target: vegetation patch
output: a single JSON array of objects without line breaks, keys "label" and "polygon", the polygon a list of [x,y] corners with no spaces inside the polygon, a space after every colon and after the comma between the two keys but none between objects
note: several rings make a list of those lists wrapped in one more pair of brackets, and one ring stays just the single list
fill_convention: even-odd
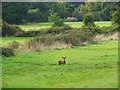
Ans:
[{"label": "vegetation patch", "polygon": [[54,45],[55,42],[63,42],[70,45],[74,46],[78,46],[85,45],[82,43],[87,42],[89,44],[95,42],[93,40],[93,36],[94,36],[91,32],[85,31],[87,32],[83,31],[79,31],[73,30],[68,33],[66,34],[53,35],[49,34],[40,36],[35,38],[35,39],[29,41],[28,45],[30,46],[28,47],[33,47],[34,45],[34,47],[41,43],[42,43],[49,47],[50,45]]},{"label": "vegetation patch", "polygon": [[17,49],[20,45],[20,43],[16,41],[11,41],[13,42],[9,42],[7,46],[9,48],[13,49]]},{"label": "vegetation patch", "polygon": [[27,31],[21,32],[23,33],[18,33],[13,36],[17,37],[34,37],[42,35],[51,34],[56,34],[65,33],[66,30],[71,30],[72,28],[68,25],[65,24],[61,27],[57,26],[45,29],[35,30]]},{"label": "vegetation patch", "polygon": [[89,26],[91,25],[85,26],[81,26],[83,27],[78,29],[80,30],[93,32],[91,33],[95,34],[105,34],[112,33],[116,31],[118,31],[118,26],[120,25],[116,24],[114,24],[108,27],[106,26],[100,27],[96,25],[97,26]]},{"label": "vegetation patch", "polygon": [[18,33],[13,36],[18,37],[33,37],[46,34],[47,32],[48,31],[44,29],[42,30],[35,30],[29,31],[25,31],[21,33]]},{"label": "vegetation patch", "polygon": [[25,32],[17,26],[12,25],[5,22],[3,22],[2,29],[2,37],[13,36],[16,34]]},{"label": "vegetation patch", "polygon": [[11,48],[6,48],[2,47],[2,55],[8,57],[16,55],[15,54],[13,49]]}]

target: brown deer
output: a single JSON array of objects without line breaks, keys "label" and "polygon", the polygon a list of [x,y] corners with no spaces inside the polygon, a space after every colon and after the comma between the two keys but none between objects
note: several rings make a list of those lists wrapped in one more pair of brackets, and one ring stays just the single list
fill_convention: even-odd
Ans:
[{"label": "brown deer", "polygon": [[61,57],[65,60],[64,61],[60,61],[62,60],[58,61],[59,65],[64,64],[66,63],[65,59],[67,58],[65,57]]}]

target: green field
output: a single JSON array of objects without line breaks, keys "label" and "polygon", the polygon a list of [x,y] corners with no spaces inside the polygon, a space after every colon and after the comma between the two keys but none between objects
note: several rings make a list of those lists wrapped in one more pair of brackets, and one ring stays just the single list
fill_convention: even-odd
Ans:
[{"label": "green field", "polygon": [[4,46],[8,44],[8,43],[13,41],[17,41],[21,44],[22,44],[28,41],[34,37],[3,37],[2,40],[2,46]]},{"label": "green field", "polygon": [[[26,31],[32,30],[36,30],[40,29],[47,28],[51,27],[51,23],[45,22],[47,23],[37,23],[29,24],[25,24],[19,25],[20,27],[21,28]],[[80,28],[83,24],[83,22],[65,22],[65,24],[67,24],[74,28]],[[113,24],[112,23],[111,21],[98,21],[100,22],[95,22],[95,24],[101,27],[105,26],[109,26]]]},{"label": "green field", "polygon": [[[41,52],[33,52],[19,55],[11,57],[3,57],[2,60],[2,66],[3,72],[2,77],[3,81],[2,82],[3,88],[118,88],[118,41],[116,40],[112,40],[114,41],[105,42],[98,44],[91,45],[85,46],[73,47],[68,49],[48,50]],[[61,65],[59,66],[57,62],[62,59],[60,58],[64,56],[66,56],[66,65]]]},{"label": "green field", "polygon": [[51,26],[51,24],[47,22],[48,23],[34,23],[30,24],[32,23],[28,24],[25,24],[19,25],[20,28],[26,31],[35,30],[46,28],[52,27]]}]

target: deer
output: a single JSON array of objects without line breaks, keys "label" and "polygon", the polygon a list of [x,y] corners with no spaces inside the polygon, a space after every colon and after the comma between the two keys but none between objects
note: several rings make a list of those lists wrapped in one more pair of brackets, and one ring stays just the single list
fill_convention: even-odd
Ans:
[{"label": "deer", "polygon": [[66,63],[65,59],[67,58],[65,57],[61,57],[65,60],[64,61],[60,61],[62,60],[58,61],[59,65],[64,64]]}]

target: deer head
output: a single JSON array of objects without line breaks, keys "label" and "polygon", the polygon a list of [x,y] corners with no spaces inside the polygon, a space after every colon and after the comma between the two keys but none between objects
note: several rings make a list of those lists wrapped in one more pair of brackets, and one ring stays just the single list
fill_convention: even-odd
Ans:
[{"label": "deer head", "polygon": [[66,57],[62,57],[64,60],[65,62]]}]

